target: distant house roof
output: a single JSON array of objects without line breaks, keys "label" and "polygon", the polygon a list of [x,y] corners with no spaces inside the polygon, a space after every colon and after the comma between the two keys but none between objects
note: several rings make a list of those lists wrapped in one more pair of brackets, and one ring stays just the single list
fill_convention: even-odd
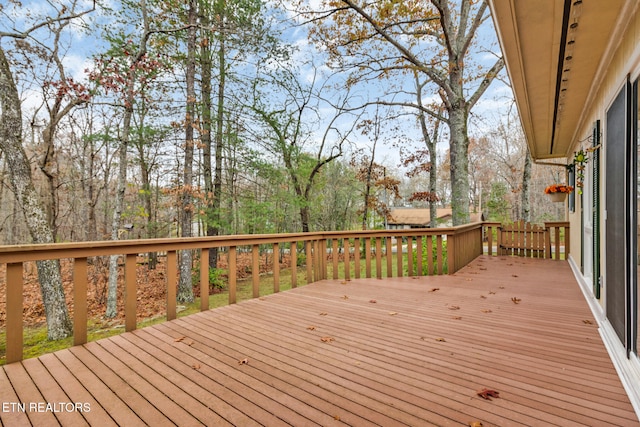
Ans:
[{"label": "distant house roof", "polygon": [[[414,227],[428,227],[430,223],[430,210],[427,208],[392,208],[390,214],[390,218],[387,222],[391,225],[408,225]],[[452,215],[452,208],[437,208],[437,218],[439,221],[450,219]],[[482,213],[470,212],[471,222],[475,222],[482,221]]]}]

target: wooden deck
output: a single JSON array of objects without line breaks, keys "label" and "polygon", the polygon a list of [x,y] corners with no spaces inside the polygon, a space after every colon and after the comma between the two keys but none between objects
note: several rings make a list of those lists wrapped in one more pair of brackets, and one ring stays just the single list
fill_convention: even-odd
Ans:
[{"label": "wooden deck", "polygon": [[[452,276],[389,279],[325,280],[293,290],[190,316],[0,368],[0,419],[3,425],[150,425],[321,426],[465,425],[478,420],[485,426],[640,426],[598,334],[597,326],[566,262],[557,261],[483,256]],[[499,392],[499,398],[484,400],[475,393],[485,387]]]}]

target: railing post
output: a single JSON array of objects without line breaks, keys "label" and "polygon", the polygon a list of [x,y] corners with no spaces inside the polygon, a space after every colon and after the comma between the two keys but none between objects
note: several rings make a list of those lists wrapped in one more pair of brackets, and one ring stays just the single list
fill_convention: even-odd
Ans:
[{"label": "railing post", "polygon": [[[457,241],[457,236],[450,233],[447,237],[447,274],[453,274],[457,271],[456,256],[456,251],[455,249]],[[442,275],[442,272],[438,273]]]},{"label": "railing post", "polygon": [[74,339],[74,345],[81,345],[87,343],[87,267],[87,258],[75,258],[73,268],[73,277],[74,287],[73,294],[74,312],[73,317]]},{"label": "railing post", "polygon": [[176,251],[167,251],[167,320],[172,320],[176,318],[177,276],[177,255]]},{"label": "railing post", "polygon": [[6,364],[21,361],[23,358],[23,347],[24,343],[23,334],[23,262],[7,264],[6,276],[7,280],[6,285],[6,338],[7,342],[6,351]]},{"label": "railing post", "polygon": [[137,297],[136,285],[137,279],[136,271],[137,261],[137,254],[126,254],[125,259],[125,330],[127,333],[136,329],[137,321],[136,317]]},{"label": "railing post", "polygon": [[205,311],[209,309],[209,248],[202,248],[200,258],[200,296],[201,300],[200,309],[201,311]]}]

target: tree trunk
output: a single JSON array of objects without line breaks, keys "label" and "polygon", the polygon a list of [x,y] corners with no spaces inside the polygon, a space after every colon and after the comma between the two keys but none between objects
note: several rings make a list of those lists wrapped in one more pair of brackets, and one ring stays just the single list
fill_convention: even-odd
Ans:
[{"label": "tree trunk", "polygon": [[[226,81],[226,63],[225,14],[226,4],[225,0],[220,0],[216,2],[216,9],[218,20],[218,35],[219,39],[218,56],[218,85],[216,119],[215,152],[215,172],[213,186],[212,220],[213,226],[212,235],[220,235],[221,219],[222,197],[222,173],[223,152],[224,130],[224,116]],[[210,251],[210,266],[212,260],[217,268],[217,249]]]},{"label": "tree trunk", "polygon": [[[2,125],[0,129],[0,149],[4,152],[6,160],[9,166],[11,183],[15,191],[16,201],[24,214],[32,240],[36,243],[54,243],[54,237],[51,225],[47,220],[47,215],[33,184],[29,161],[22,146],[22,116],[19,96],[3,49],[0,47],[0,104]],[[68,337],[72,334],[72,328],[65,299],[60,272],[60,266],[58,260],[38,261],[37,267],[40,286],[47,321],[48,333],[48,338],[52,340]]]},{"label": "tree trunk", "polygon": [[527,145],[523,172],[522,183],[521,206],[522,212],[521,217],[525,222],[530,222],[531,218],[530,193],[531,169],[532,169],[532,160],[530,152]]},{"label": "tree trunk", "polygon": [[454,226],[469,223],[470,219],[469,210],[469,195],[470,191],[468,176],[468,151],[469,143],[467,131],[467,126],[468,114],[465,106],[449,109],[450,151],[451,204],[452,208],[452,218]]},{"label": "tree trunk", "polygon": [[[192,237],[193,211],[193,199],[192,194],[193,174],[194,138],[196,95],[195,91],[196,47],[196,36],[197,6],[196,0],[190,0],[188,16],[190,26],[188,30],[186,80],[186,91],[187,99],[185,123],[185,156],[182,199],[181,232],[182,237]],[[177,293],[177,300],[182,303],[189,303],[194,301],[193,285],[192,280],[193,254],[191,250],[185,250],[181,252],[180,265],[180,278]]]}]

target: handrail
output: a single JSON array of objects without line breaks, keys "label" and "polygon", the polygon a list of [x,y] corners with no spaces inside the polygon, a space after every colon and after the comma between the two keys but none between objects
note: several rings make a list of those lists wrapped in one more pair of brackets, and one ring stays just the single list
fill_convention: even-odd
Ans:
[{"label": "handrail", "polygon": [[[109,255],[124,255],[125,331],[136,329],[136,258],[139,253],[167,252],[167,321],[176,318],[177,252],[181,250],[200,250],[200,278],[201,310],[207,310],[209,293],[208,254],[211,248],[227,248],[228,260],[228,296],[230,305],[236,302],[236,257],[238,247],[251,246],[253,297],[259,297],[259,246],[271,245],[273,253],[277,253],[281,245],[290,245],[292,277],[291,287],[297,286],[297,262],[300,242],[306,257],[307,283],[328,278],[329,259],[333,267],[333,279],[338,278],[339,244],[343,251],[344,279],[351,278],[353,260],[355,278],[361,277],[361,248],[364,241],[365,277],[371,277],[374,261],[377,278],[382,278],[383,254],[386,259],[387,276],[392,278],[394,269],[397,276],[454,273],[483,252],[482,245],[483,223],[474,223],[460,226],[432,229],[369,230],[225,236],[182,238],[0,246],[0,265],[6,265],[6,320],[7,342],[6,359],[7,363],[23,360],[23,263],[33,261],[63,259],[73,259],[74,345],[87,343],[87,279],[88,258]],[[280,264],[273,262],[274,292],[279,290]],[[392,259],[395,255],[396,261],[395,267]]]}]

